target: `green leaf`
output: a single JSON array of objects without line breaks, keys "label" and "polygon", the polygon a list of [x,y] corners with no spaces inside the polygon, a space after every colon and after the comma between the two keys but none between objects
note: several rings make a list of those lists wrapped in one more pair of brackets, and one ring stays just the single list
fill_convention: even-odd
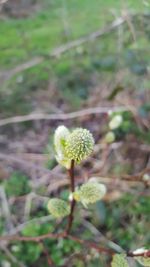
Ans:
[{"label": "green leaf", "polygon": [[120,267],[118,266],[123,267],[129,267],[128,263],[125,257],[125,255],[121,254],[115,254],[113,257],[112,264],[111,262],[111,267]]}]

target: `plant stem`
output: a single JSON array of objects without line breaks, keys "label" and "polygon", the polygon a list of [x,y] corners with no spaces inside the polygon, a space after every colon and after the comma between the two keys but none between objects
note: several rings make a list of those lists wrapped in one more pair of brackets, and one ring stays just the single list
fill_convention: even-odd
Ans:
[{"label": "plant stem", "polygon": [[[2,241],[4,240],[8,242],[20,241],[29,242],[37,242],[48,239],[52,238],[53,239],[63,238],[67,238],[75,241],[80,244],[90,248],[94,248],[100,253],[107,253],[108,255],[112,255],[116,253],[115,251],[104,247],[100,247],[99,244],[85,240],[79,239],[78,237],[70,235],[71,234],[67,235],[66,233],[63,232],[61,233],[56,234],[50,233],[34,237],[28,236],[24,236],[10,235],[0,236],[0,241]],[[150,250],[145,251],[147,252],[136,253],[136,254],[133,252],[126,252],[126,255],[129,257],[138,257],[136,256],[150,257]]]},{"label": "plant stem", "polygon": [[[72,198],[70,205],[70,213],[68,217],[68,224],[66,230],[66,234],[69,234],[71,229],[74,217],[74,211],[76,203],[77,202],[73,199]],[[68,171],[70,179],[70,189],[71,193],[73,193],[75,189],[74,174],[74,163],[75,163],[73,159],[71,162],[71,167]]]}]

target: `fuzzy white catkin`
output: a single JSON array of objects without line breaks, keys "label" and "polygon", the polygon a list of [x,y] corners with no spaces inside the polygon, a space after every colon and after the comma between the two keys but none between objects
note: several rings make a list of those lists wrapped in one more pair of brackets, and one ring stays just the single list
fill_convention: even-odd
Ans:
[{"label": "fuzzy white catkin", "polygon": [[54,140],[54,144],[56,148],[60,146],[62,146],[60,147],[64,146],[64,143],[68,136],[70,132],[69,131],[64,125],[62,125],[58,127],[55,131]]},{"label": "fuzzy white catkin", "polygon": [[55,157],[56,157],[57,162],[68,169],[70,168],[71,164],[71,160],[74,160],[76,164],[77,163],[79,164],[82,160],[87,158],[92,152],[94,147],[94,140],[92,135],[89,131],[89,130],[81,128],[77,128],[72,132],[70,133],[68,129],[65,126],[61,125],[56,129],[54,137],[54,144],[56,153]]},{"label": "fuzzy white catkin", "polygon": [[66,143],[66,154],[68,158],[68,159],[75,160],[76,163],[80,163],[83,159],[85,159],[92,153],[94,146],[94,140],[92,134],[87,129],[77,128],[68,136]]},{"label": "fuzzy white catkin", "polygon": [[80,201],[85,207],[89,204],[95,203],[96,202],[102,199],[106,193],[106,188],[104,184],[98,183],[93,181],[92,183],[91,181],[84,184],[78,189],[76,190],[74,194],[74,198],[78,201]]},{"label": "fuzzy white catkin", "polygon": [[56,154],[55,156],[58,163],[68,169],[69,169],[71,164],[71,160],[66,157],[65,150],[66,141],[70,133],[68,129],[64,126],[63,125],[59,126],[55,131],[54,138],[54,143]]},{"label": "fuzzy white catkin", "polygon": [[55,198],[53,198],[49,200],[47,206],[48,210],[52,215],[53,217],[58,218],[62,218],[68,215],[69,215],[70,211],[70,206],[68,202],[61,199]]}]

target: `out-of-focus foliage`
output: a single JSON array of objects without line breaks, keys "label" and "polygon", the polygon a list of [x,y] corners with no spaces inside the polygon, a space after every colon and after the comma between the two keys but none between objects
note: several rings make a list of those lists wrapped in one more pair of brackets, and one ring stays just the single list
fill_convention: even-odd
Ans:
[{"label": "out-of-focus foliage", "polygon": [[30,192],[29,180],[27,176],[23,175],[20,175],[22,174],[15,172],[17,173],[13,173],[11,177],[7,180],[4,182],[4,186],[6,193],[9,197],[12,196],[17,196],[15,197],[19,196],[24,195]]}]

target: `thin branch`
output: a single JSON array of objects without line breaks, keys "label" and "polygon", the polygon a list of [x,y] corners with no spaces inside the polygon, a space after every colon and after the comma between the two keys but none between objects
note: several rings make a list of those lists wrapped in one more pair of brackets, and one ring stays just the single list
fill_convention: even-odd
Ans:
[{"label": "thin branch", "polygon": [[146,257],[150,257],[150,250],[145,250],[145,252],[139,253],[135,253],[131,251],[127,252],[127,256],[130,257],[137,257],[141,256]]},{"label": "thin branch", "polygon": [[96,249],[98,252],[102,253],[106,253],[110,255],[114,255],[116,253],[112,250],[104,247],[99,247],[99,245],[93,242],[87,240],[79,239],[78,237],[70,235],[67,235],[67,239],[68,238],[77,242],[78,243],[82,244],[80,245],[85,245],[87,247]]},{"label": "thin branch", "polygon": [[[33,242],[39,242],[43,240],[51,238],[54,239],[63,238],[67,238],[77,242],[78,243],[87,247],[96,249],[99,253],[106,253],[109,255],[114,255],[116,252],[110,249],[103,247],[101,247],[97,244],[93,242],[86,240],[79,239],[78,237],[71,235],[67,235],[66,232],[56,234],[50,233],[43,235],[35,237],[28,237],[22,236],[10,235],[0,236],[0,241],[6,240],[7,241],[16,241]],[[142,256],[146,257],[150,257],[150,250],[147,250],[147,251],[140,253],[135,253],[130,251],[126,253],[128,257]]]},{"label": "thin branch", "polygon": [[35,197],[34,192],[32,192],[27,195],[24,207],[24,222],[29,220],[30,214],[31,211],[33,198]]},{"label": "thin branch", "polygon": [[83,223],[86,228],[90,230],[90,231],[95,237],[96,239],[97,237],[97,241],[102,242],[102,241],[106,242],[108,246],[114,250],[119,253],[121,253],[125,252],[124,249],[117,244],[110,240],[103,234],[101,233],[99,229],[98,229],[91,223],[85,219],[83,219]]},{"label": "thin branch", "polygon": [[143,175],[150,172],[150,167],[149,167],[147,168],[146,168],[142,171],[141,172],[134,175],[124,175],[120,178],[123,180],[131,181],[135,181],[142,182],[148,185],[149,185],[149,181],[145,181],[143,176],[145,176]]},{"label": "thin branch", "polygon": [[[0,154],[0,160],[4,160],[10,162],[18,163],[19,164],[25,168],[29,169],[33,170],[32,169],[43,172],[44,173],[46,173],[52,176],[52,178],[55,174],[55,168],[54,168],[51,170],[49,170],[43,167],[38,165],[22,159],[18,157],[17,158],[17,154],[12,156],[7,154],[1,153]],[[62,175],[60,176],[61,175],[57,173],[57,176],[62,177]]]},{"label": "thin branch", "polygon": [[56,239],[66,237],[66,233],[63,232],[58,234],[50,233],[46,234],[35,237],[24,236],[12,235],[8,235],[0,236],[0,241],[4,241],[2,240],[9,241],[19,241],[30,242],[28,241],[33,242],[38,242],[42,240],[49,239],[49,238]]},{"label": "thin branch", "polygon": [[115,112],[132,111],[133,109],[133,107],[128,107],[128,108],[121,106],[117,106],[119,107],[103,107],[89,108],[73,112],[69,113],[53,114],[47,114],[41,113],[37,114],[32,114],[20,116],[11,117],[0,120],[0,126],[4,126],[9,124],[26,122],[26,121],[45,120],[67,120],[90,115],[99,114],[106,114],[110,111]]},{"label": "thin branch", "polygon": [[40,241],[39,244],[41,244],[42,248],[43,246],[43,251],[46,256],[47,260],[49,266],[54,267],[55,267],[55,265],[51,257],[50,256],[48,251],[44,243],[44,241]]},{"label": "thin branch", "polygon": [[109,182],[109,180],[113,180],[113,183],[116,182],[128,181],[129,182],[136,182],[147,183],[145,184],[149,185],[149,181],[145,181],[144,178],[144,174],[146,174],[150,173],[150,167],[146,168],[142,171],[136,174],[130,175],[122,175],[118,177],[114,176],[109,176],[105,177],[101,176],[101,173],[95,173],[91,176],[96,177],[97,177],[97,180],[105,182]]},{"label": "thin branch", "polygon": [[71,167],[68,171],[70,179],[70,190],[73,194],[75,188],[73,187],[75,187],[74,182],[74,163],[75,163],[73,159],[71,162]]},{"label": "thin branch", "polygon": [[[75,199],[74,198],[71,200],[70,207],[70,213],[68,219],[68,224],[66,229],[66,233],[69,234],[71,229],[74,217],[74,215],[73,215],[76,203]],[[75,189],[74,173],[74,163],[75,163],[73,159],[71,162],[71,167],[69,171],[67,172],[69,172],[70,180],[70,189],[71,193],[73,193]]]},{"label": "thin branch", "polygon": [[4,187],[2,186],[0,186],[0,196],[1,204],[3,212],[3,213],[6,223],[7,230],[10,231],[14,228],[12,220],[11,213],[9,208],[9,204],[7,200],[7,198]]},{"label": "thin branch", "polygon": [[122,16],[125,20],[126,21],[128,26],[133,38],[133,41],[136,42],[137,38],[136,37],[135,30],[132,22],[132,18],[127,10],[126,9],[123,13],[123,16]]},{"label": "thin branch", "polygon": [[85,240],[80,239],[77,237],[70,235],[69,235],[64,232],[57,234],[55,234],[51,233],[35,237],[15,236],[17,235],[0,236],[0,241],[4,241],[2,240],[9,241],[15,241],[32,242],[39,242],[43,240],[51,238],[54,239],[63,238],[67,238],[77,242],[78,243],[87,247],[91,248],[95,248],[97,251],[107,253],[111,255],[113,255],[115,252],[113,250],[102,247],[99,247],[99,245],[93,242],[92,242]]}]

